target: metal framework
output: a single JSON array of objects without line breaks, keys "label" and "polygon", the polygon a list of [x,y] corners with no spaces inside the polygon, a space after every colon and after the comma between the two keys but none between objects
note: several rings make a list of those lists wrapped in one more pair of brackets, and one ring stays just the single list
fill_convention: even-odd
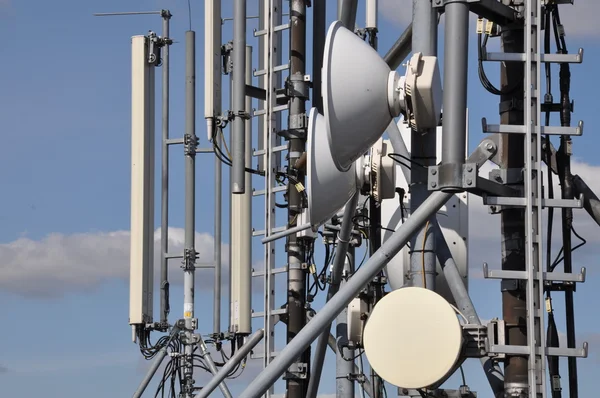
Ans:
[{"label": "metal framework", "polygon": [[[154,171],[149,150],[134,153],[132,205],[144,205],[132,218],[132,231],[140,231],[141,240],[132,244],[132,286],[131,325],[145,357],[155,361],[134,396],[141,397],[167,355],[182,369],[180,397],[209,397],[218,387],[226,398],[232,396],[226,381],[246,360],[261,360],[264,369],[238,396],[242,398],[274,397],[275,384],[283,375],[287,398],[317,397],[327,346],[336,352],[336,396],[353,398],[356,390],[373,398],[386,396],[385,383],[373,370],[368,378],[354,361],[356,349],[347,339],[348,304],[359,295],[373,309],[384,295],[383,268],[410,242],[409,284],[435,291],[438,260],[459,313],[467,319],[462,331],[467,342],[454,371],[469,357],[480,359],[494,396],[535,398],[548,396],[547,373],[552,398],[561,397],[558,357],[568,357],[569,397],[578,398],[577,358],[587,357],[587,342],[580,349],[575,346],[574,299],[575,284],[585,281],[585,268],[578,274],[572,273],[572,209],[584,208],[600,224],[598,199],[581,178],[570,173],[571,137],[582,135],[583,124],[570,126],[569,64],[582,63],[583,51],[568,55],[558,11],[559,5],[570,1],[516,0],[413,0],[413,22],[382,59],[395,70],[411,51],[437,56],[439,14],[445,13],[442,162],[436,165],[436,129],[412,132],[410,153],[398,136],[389,137],[414,167],[401,166],[411,189],[411,216],[382,244],[380,205],[371,199],[368,232],[363,231],[370,243],[369,260],[356,270],[353,251],[360,243],[354,231],[359,192],[347,203],[337,230],[330,222],[323,229],[323,236],[334,244],[336,256],[323,285],[328,285],[326,303],[314,313],[307,295],[307,281],[315,272],[311,251],[317,234],[306,226],[305,172],[307,125],[307,100],[322,113],[321,70],[325,40],[325,1],[290,0],[287,14],[282,0],[259,0],[257,8],[248,7],[246,0],[233,0],[233,42],[221,43],[222,19],[220,0],[206,0],[206,82],[205,117],[212,148],[198,148],[196,129],[195,31],[186,31],[186,127],[182,139],[169,137],[169,11],[148,12],[163,17],[163,35],[136,36],[133,49],[133,96],[132,133],[148,148],[153,121],[154,69],[162,65],[162,155],[160,321],[152,320],[151,246],[147,239],[153,199],[149,198],[148,173]],[[484,265],[484,278],[501,280],[503,317],[482,325],[436,217],[438,211],[457,191],[477,195],[500,216],[502,224],[502,270],[493,270]],[[195,244],[195,159],[198,153],[215,154],[215,255],[214,259],[215,283],[212,333],[205,339],[198,332],[194,280],[197,256]],[[470,154],[466,154],[469,14],[478,15],[477,29],[480,79],[486,89],[500,98],[500,124],[482,122],[482,130],[490,135]],[[185,167],[185,238],[183,254],[168,252],[169,146],[182,144]],[[230,279],[230,327],[223,331],[221,319],[221,263],[222,165],[230,166]],[[338,0],[337,19],[378,50],[377,0],[365,0],[366,22],[363,30],[356,23],[358,0]],[[545,245],[541,214],[548,208],[551,220],[554,209],[561,208],[564,272],[554,271],[560,261],[551,262],[550,237]],[[184,276],[184,308],[177,320],[170,319],[168,259],[181,259]],[[565,291],[568,347],[559,347],[550,294]],[[450,375],[424,390],[398,389],[398,396],[477,396],[465,386],[450,391],[441,387]],[[550,64],[559,64],[561,101],[554,104],[549,85],[542,101],[542,71],[550,72]],[[485,62],[502,62],[501,88],[494,89],[482,70]],[[220,348],[227,341],[238,350],[223,364],[213,361],[209,346]],[[257,13],[258,24],[252,35],[258,40],[258,65],[254,68],[247,23]],[[230,110],[221,111],[221,71],[230,76]],[[197,360],[214,376],[200,391],[193,379]],[[260,239],[264,269],[251,269],[251,249]],[[485,43],[492,36],[501,36],[503,52],[486,52]],[[261,302],[252,301],[251,286],[260,279],[264,288]],[[488,159],[499,166],[488,178],[477,173]],[[229,125],[231,153],[228,158],[222,150],[224,127]],[[307,47],[308,6],[313,15],[312,48]],[[557,174],[561,184],[561,199],[553,198],[552,173]],[[148,346],[150,331],[169,332],[153,346]],[[550,50],[550,28],[556,31],[557,53]],[[313,51],[312,82],[307,71],[306,55]],[[560,114],[561,126],[549,126],[551,112]],[[555,151],[549,138],[560,135],[560,149]],[[276,335],[277,324],[286,326],[286,336]],[[286,285],[276,283],[276,275],[286,275]],[[543,161],[547,164],[548,185],[544,184]],[[339,326],[335,336],[329,334],[333,321]],[[260,319],[261,327],[254,332],[252,319]],[[257,217],[257,201],[265,216]]]}]

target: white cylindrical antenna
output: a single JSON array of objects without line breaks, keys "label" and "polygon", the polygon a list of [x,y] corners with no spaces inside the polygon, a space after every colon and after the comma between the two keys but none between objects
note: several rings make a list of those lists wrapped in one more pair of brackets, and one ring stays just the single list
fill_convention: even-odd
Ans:
[{"label": "white cylindrical antenna", "polygon": [[378,28],[378,0],[366,0],[366,24],[365,29],[374,29]]},{"label": "white cylindrical antenna", "polygon": [[205,0],[205,64],[204,68],[205,80],[205,98],[204,102],[205,106],[205,117],[207,124],[207,137],[209,141],[212,141],[215,124],[214,118],[219,115],[221,102],[221,5],[219,0]]}]

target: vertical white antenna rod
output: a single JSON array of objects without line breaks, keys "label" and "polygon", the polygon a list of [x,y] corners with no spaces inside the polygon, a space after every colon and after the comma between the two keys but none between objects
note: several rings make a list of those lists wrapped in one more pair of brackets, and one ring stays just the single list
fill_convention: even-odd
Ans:
[{"label": "vertical white antenna rod", "polygon": [[[231,224],[231,326],[230,332],[241,334],[250,334],[252,330],[251,319],[251,287],[252,281],[251,246],[252,233],[251,214],[252,186],[251,178],[245,178],[245,192],[241,194],[231,194],[232,207],[230,224]],[[245,143],[246,167],[251,167],[252,157],[252,142],[250,138],[252,134],[252,121],[247,119],[246,124],[247,139]],[[246,77],[245,84],[252,85],[252,46],[246,46]],[[245,111],[249,111],[252,106],[252,98],[246,95],[245,104]]]},{"label": "vertical white antenna rod", "polygon": [[154,220],[154,89],[154,65],[149,63],[148,48],[148,38],[144,36],[133,36],[132,41],[132,109],[131,132],[132,136],[131,181],[131,228],[130,265],[130,307],[129,322],[133,326],[135,342],[135,327],[152,322],[153,316],[153,258],[154,238],[153,234]]}]

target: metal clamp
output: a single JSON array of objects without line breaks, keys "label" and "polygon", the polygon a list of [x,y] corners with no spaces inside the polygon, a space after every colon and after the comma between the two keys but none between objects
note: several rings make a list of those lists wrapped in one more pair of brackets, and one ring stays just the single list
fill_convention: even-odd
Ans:
[{"label": "metal clamp", "polygon": [[184,249],[184,253],[183,257],[182,266],[183,269],[189,271],[191,270],[195,270],[195,263],[199,256],[199,253],[197,252],[193,249]]},{"label": "metal clamp", "polygon": [[286,94],[288,98],[298,98],[306,100],[310,97],[309,96],[310,76],[306,75],[298,74],[293,74],[285,81]]},{"label": "metal clamp", "polygon": [[470,358],[479,358],[487,355],[485,343],[488,333],[488,329],[487,325],[463,324],[463,335],[465,342],[463,349],[463,356]]},{"label": "metal clamp", "polygon": [[199,140],[197,136],[186,133],[184,136],[184,154],[187,156],[195,156]]},{"label": "metal clamp", "polygon": [[303,380],[307,379],[308,373],[308,364],[304,363],[294,363],[287,369],[286,373],[283,378],[285,380]]}]

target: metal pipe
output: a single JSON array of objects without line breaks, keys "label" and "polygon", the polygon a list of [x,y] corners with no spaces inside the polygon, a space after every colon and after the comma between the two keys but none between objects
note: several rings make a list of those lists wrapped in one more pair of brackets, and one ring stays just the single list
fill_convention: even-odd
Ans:
[{"label": "metal pipe", "polygon": [[[423,229],[411,239],[410,270],[409,274],[412,285],[434,290],[436,278],[435,235],[430,227],[436,220],[434,214],[428,221]],[[414,33],[412,37],[412,48],[414,52],[419,52],[426,56],[436,56],[438,35],[437,28],[437,11],[433,8],[430,1],[413,0],[413,19]],[[411,130],[411,158],[415,164],[421,164],[427,166],[435,166],[437,158],[436,154],[437,150],[436,129],[424,131]],[[431,193],[427,190],[428,170],[422,167],[411,167],[411,212],[415,212]],[[467,129],[462,129],[464,136]],[[466,107],[463,113],[466,114]]]},{"label": "metal pipe", "polygon": [[[351,376],[353,372],[355,364],[354,359],[354,349],[349,349],[348,332],[348,314],[347,307],[344,307],[341,312],[337,315],[336,324],[336,344],[338,348],[336,355],[336,397],[341,398],[354,398],[355,394],[354,381]],[[340,284],[340,289],[346,284],[346,280],[352,273],[354,269],[354,248],[350,246],[344,258],[344,274],[341,279]]]},{"label": "metal pipe", "polygon": [[413,23],[411,23],[405,30],[385,55],[384,60],[392,70],[397,69],[410,53],[412,49]]},{"label": "metal pipe", "polygon": [[[206,362],[207,365],[214,378],[218,373],[219,373],[213,360],[208,350],[204,341],[200,335],[200,337],[198,344],[200,350],[200,354]],[[223,377],[218,383],[220,389],[225,398],[233,398],[227,386],[223,380]]]},{"label": "metal pipe", "polygon": [[[469,6],[467,2],[452,2],[445,5],[444,71],[443,86],[443,102],[444,106],[443,113],[442,163],[460,165],[464,164],[466,156],[466,130],[467,88],[468,54],[469,12]],[[424,2],[416,1],[415,4]],[[418,37],[417,33],[412,37]]]},{"label": "metal pipe", "polygon": [[[462,314],[466,316],[468,323],[472,324],[481,325],[481,321],[476,311],[465,284],[462,277],[459,272],[438,222],[432,223],[432,229],[436,238],[436,254],[453,297]],[[503,391],[504,387],[503,383],[504,379],[502,372],[498,364],[489,357],[482,357],[480,358],[485,374],[496,397]]]},{"label": "metal pipe", "polygon": [[[290,67],[289,82],[293,87],[289,102],[288,127],[288,170],[293,170],[297,161],[306,150],[306,142],[307,128],[303,118],[306,113],[306,102],[308,98],[309,87],[304,78],[306,74],[306,12],[307,2],[303,0],[290,0],[290,14],[289,63]],[[306,246],[300,237],[296,235],[290,235],[287,240],[288,287],[287,300],[288,319],[287,330],[287,342],[291,341],[306,326],[306,296],[307,272],[301,267],[306,260]],[[306,366],[308,371],[292,372],[286,380],[287,398],[305,398],[310,376],[310,346],[306,348],[292,360],[301,367]],[[288,211],[287,218],[288,225],[293,228],[302,212],[303,199],[301,194],[292,183],[288,183],[287,190]],[[305,176],[301,172],[298,179],[301,184],[305,183]]]},{"label": "metal pipe", "polygon": [[[331,273],[331,283],[328,289],[326,300],[328,302],[339,290],[343,272],[344,262],[348,248],[351,236],[353,223],[352,220],[355,214],[357,204],[358,204],[359,195],[357,191],[345,206],[342,221],[341,228],[338,233],[336,251]],[[317,394],[327,347],[330,335],[331,323],[321,332],[315,351],[311,376],[308,387],[307,398],[315,398]]]},{"label": "metal pipe", "polygon": [[[160,284],[160,323],[164,325],[168,324],[168,315],[170,311],[169,300],[168,261],[166,257],[168,250],[168,206],[169,174],[169,150],[167,142],[169,138],[169,68],[170,66],[169,53],[170,44],[167,42],[163,48],[162,53],[162,143],[161,150],[162,156],[161,169],[161,243],[160,266],[161,281]],[[164,40],[169,39],[170,31],[170,20],[171,16],[170,11],[166,10],[163,14],[162,33]]]},{"label": "metal pipe", "polygon": [[252,350],[262,339],[264,335],[264,329],[259,329],[248,338],[247,340],[219,370],[213,377],[199,392],[196,396],[198,398],[207,398],[215,389],[229,374]]},{"label": "metal pipe", "polygon": [[434,192],[381,247],[353,276],[343,288],[339,290],[323,308],[315,316],[310,323],[310,327],[304,328],[293,338],[266,369],[257,376],[238,398],[258,398],[267,390],[288,367],[317,337],[350,302],[375,275],[383,269],[390,259],[396,255],[418,229],[450,199],[451,194],[443,192]]},{"label": "metal pipe", "polygon": [[213,333],[217,335],[221,333],[221,295],[222,273],[222,255],[221,251],[222,241],[222,161],[216,156],[214,156],[214,163],[215,171],[214,175],[215,181],[214,225],[214,265],[215,269],[214,274],[213,322]]},{"label": "metal pipe", "polygon": [[297,233],[311,228],[313,226],[309,223],[298,225],[297,226],[290,228],[262,239],[261,242],[264,244],[280,239],[284,237],[292,235]]},{"label": "metal pipe", "polygon": [[324,50],[326,34],[326,1],[315,1],[312,6],[313,10],[313,63],[312,70],[313,76],[312,105],[317,108],[319,113],[323,115],[323,107],[321,87],[321,76],[323,61]]},{"label": "metal pipe", "polygon": [[[364,375],[364,380],[361,386],[369,397],[373,397],[373,395],[371,383],[367,375]],[[327,345],[333,352],[337,354],[337,350],[336,341],[335,337],[331,334],[329,334]],[[353,366],[353,373],[357,375],[361,375],[362,371],[355,363]],[[307,395],[308,398],[312,396]]]},{"label": "metal pipe", "polygon": [[597,195],[593,192],[581,177],[577,175],[573,175],[573,182],[577,197],[583,195],[583,203],[585,209],[593,220],[600,226],[600,200]]},{"label": "metal pipe", "polygon": [[353,32],[355,31],[356,17],[358,4],[358,0],[338,0],[338,14],[337,19],[341,21],[346,28]]},{"label": "metal pipe", "polygon": [[[184,254],[184,307],[185,333],[188,341],[192,340],[195,328],[194,316],[195,270],[195,263],[197,254],[195,250],[195,152],[197,140],[195,129],[195,49],[195,31],[186,31],[185,35],[186,55],[186,79],[185,130],[184,160],[185,164],[185,209]],[[184,372],[184,397],[191,398],[193,389],[193,348],[192,344],[186,344],[184,350],[186,357]]]},{"label": "metal pipe", "polygon": [[231,139],[232,143],[232,179],[231,188],[233,194],[243,194],[245,191],[245,181],[246,177],[245,166],[245,142],[246,138],[245,127],[245,85],[246,55],[246,0],[234,0],[234,28],[233,51],[233,106],[234,118],[232,122],[233,132]]}]

